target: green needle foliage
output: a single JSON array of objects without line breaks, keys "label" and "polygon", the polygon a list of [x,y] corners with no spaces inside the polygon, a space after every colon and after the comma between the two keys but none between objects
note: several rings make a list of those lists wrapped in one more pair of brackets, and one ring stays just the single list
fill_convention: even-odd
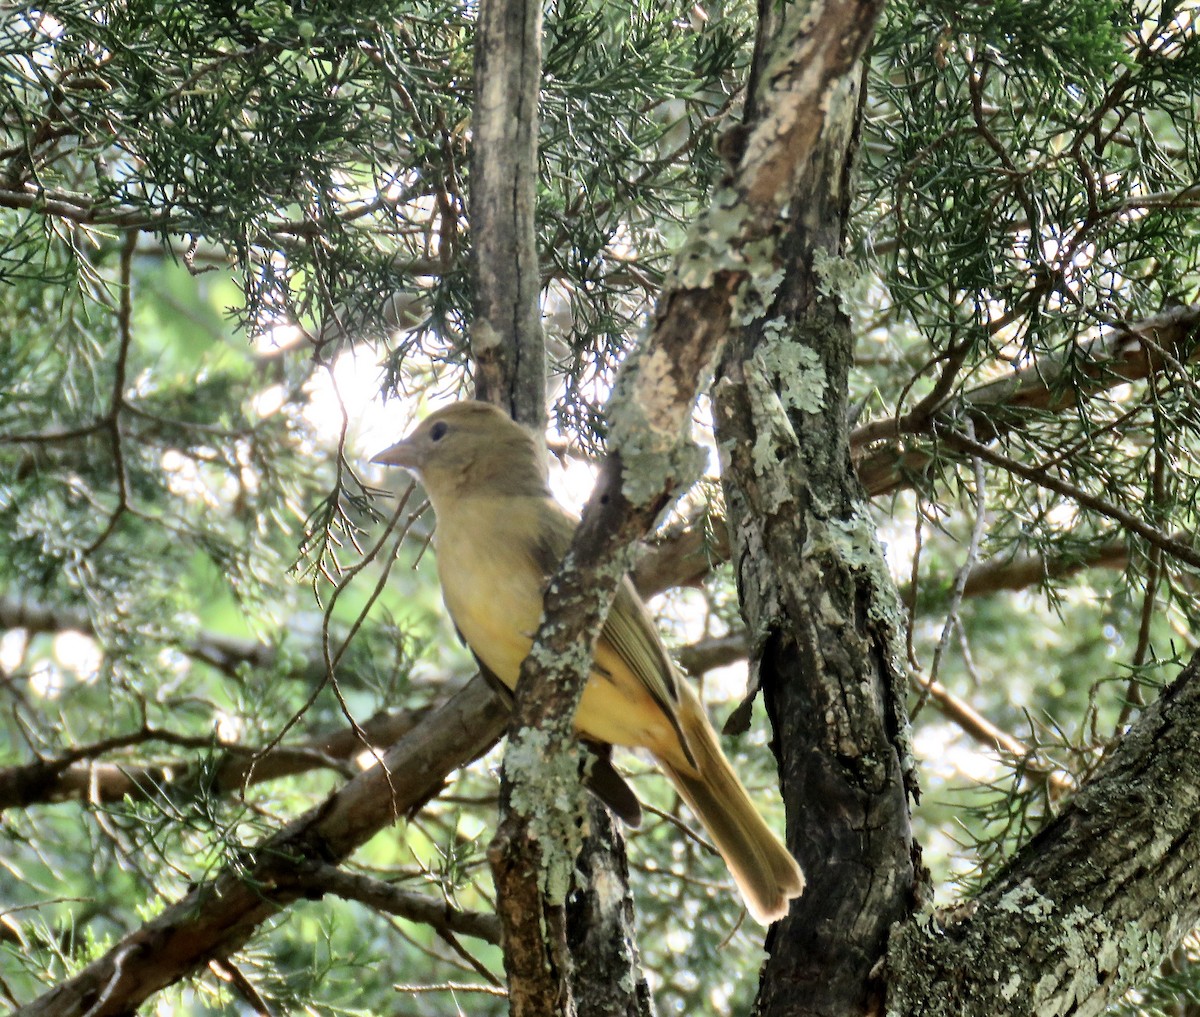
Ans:
[{"label": "green needle foliage", "polygon": [[[418,496],[364,463],[407,425],[410,403],[391,402],[386,434],[363,425],[386,396],[429,402],[469,390],[473,4],[443,2],[80,1],[6,7],[0,17],[0,1002],[20,1006],[62,981],[207,876],[246,869],[249,850],[360,771],[368,739],[388,744],[475,670],[443,619]],[[914,816],[941,903],[993,877],[1094,770],[1195,645],[1199,401],[1195,366],[1199,315],[1173,332],[1146,333],[1152,369],[1130,367],[1130,340],[1089,357],[1087,342],[1197,301],[1200,49],[1190,7],[1094,1],[971,3],[889,4],[866,68],[847,255],[822,264],[822,283],[856,321],[854,448],[863,476],[879,461],[898,479],[875,490],[874,511],[909,612],[915,742],[926,793]],[[723,172],[721,137],[739,120],[754,42],[754,4],[561,0],[546,6],[537,231],[556,428],[578,461],[604,450],[607,388],[650,313],[675,249]],[[502,956],[494,943],[331,894],[284,910],[228,960],[164,991],[161,1006],[179,1013],[504,1014]],[[746,1012],[754,994],[762,937],[740,923],[722,866],[680,826],[689,816],[641,760],[621,758],[652,813],[629,844],[643,964],[660,1013]],[[495,820],[495,755],[462,770],[438,798],[355,853],[348,870],[474,913],[494,908],[484,852]],[[717,662],[740,631],[717,486],[710,478],[688,505],[712,564],[707,588],[663,621],[670,640]],[[1124,1005],[1130,1014],[1180,1013],[1200,995],[1194,942]],[[762,716],[730,747],[739,771],[782,829]],[[718,671],[704,690],[722,719],[745,690],[740,676]],[[1016,744],[1001,750],[953,708],[964,701]],[[1023,377],[1020,399],[997,387]]]}]

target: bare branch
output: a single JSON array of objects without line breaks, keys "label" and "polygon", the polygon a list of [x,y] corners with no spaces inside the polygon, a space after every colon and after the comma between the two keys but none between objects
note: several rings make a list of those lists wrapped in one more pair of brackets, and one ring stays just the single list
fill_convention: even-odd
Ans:
[{"label": "bare branch", "polygon": [[710,670],[728,665],[746,659],[748,648],[744,631],[711,638],[681,647],[676,654],[676,659],[684,671],[693,675],[701,675]]},{"label": "bare branch", "polygon": [[427,925],[440,933],[469,935],[495,945],[500,943],[500,922],[495,914],[464,911],[432,897],[406,890],[374,878],[348,872],[331,865],[321,865],[305,876],[305,882],[311,889],[361,903],[404,919]]},{"label": "bare branch", "polygon": [[981,563],[969,571],[963,595],[970,597],[1008,590],[1012,591],[1026,589],[1048,579],[1065,578],[1091,568],[1124,569],[1128,563],[1129,551],[1127,540],[1114,540],[1075,554],[1065,554],[1053,557],[1038,554],[1012,557],[997,557]]},{"label": "bare branch", "polygon": [[641,596],[648,598],[669,589],[700,584],[716,566],[728,560],[730,552],[729,534],[725,519],[718,516],[693,521],[660,537],[651,545],[640,552],[639,557],[629,575]]},{"label": "bare branch", "polygon": [[[126,762],[103,762],[98,758],[111,749],[105,746],[87,746],[63,756],[0,769],[0,810],[80,799],[99,805],[124,799],[141,800],[172,793],[172,789],[186,788],[201,775],[197,764]],[[210,738],[189,739],[197,748],[222,748],[222,754],[214,764],[204,766],[207,794],[226,794],[268,781],[321,769],[332,769],[351,777],[357,769],[352,762],[365,748],[360,731],[371,748],[386,748],[411,730],[429,710],[415,710],[380,714],[361,724],[358,731],[349,728],[276,747],[261,754],[251,747],[213,746]],[[168,740],[159,731],[144,731],[123,739],[107,740],[121,746]]]},{"label": "bare branch", "polygon": [[1131,513],[1108,502],[1040,467],[1029,466],[941,425],[936,425],[936,433],[940,440],[956,450],[974,455],[987,462],[1040,486],[1058,493],[1099,514],[1115,521],[1130,532],[1138,535],[1152,545],[1195,567],[1200,568],[1200,552],[1195,547],[1157,529]]},{"label": "bare branch", "polygon": [[1073,789],[1073,782],[1050,763],[1040,758],[1036,750],[997,726],[935,679],[925,679],[913,674],[913,685],[939,708],[943,716],[954,722],[967,734],[984,748],[1001,752],[1022,765],[1022,773],[1046,782],[1057,796]]}]

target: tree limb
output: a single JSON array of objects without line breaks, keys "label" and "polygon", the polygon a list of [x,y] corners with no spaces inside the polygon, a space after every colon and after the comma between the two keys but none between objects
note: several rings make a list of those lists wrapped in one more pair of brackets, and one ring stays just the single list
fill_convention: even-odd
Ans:
[{"label": "tree limb", "polygon": [[[535,209],[539,176],[537,141],[539,123],[538,104],[541,81],[541,2],[482,0],[476,23],[470,209],[475,271],[474,316],[470,332],[476,398],[495,403],[540,434],[545,430],[545,351],[541,328],[541,287],[535,235]],[[514,1011],[520,1010],[520,994],[512,993]]]},{"label": "tree limb", "polygon": [[[920,885],[919,855],[913,848],[907,800],[916,783],[904,709],[906,678],[899,661],[893,585],[851,466],[847,429],[853,339],[850,322],[817,266],[843,257],[861,100],[859,82],[853,78],[826,100],[827,122],[819,144],[805,166],[801,198],[790,209],[781,287],[770,302],[743,320],[720,365],[711,395],[741,611],[754,638],[750,673],[771,722],[787,819],[787,846],[807,874],[806,890],[769,934],[754,1012],[761,1017],[881,1014],[882,988],[874,971],[893,923],[907,915]],[[789,8],[763,2],[764,26]]]},{"label": "tree limb", "polygon": [[630,573],[630,577],[641,596],[647,598],[676,587],[698,585],[707,577],[714,567],[728,560],[730,552],[728,529],[724,519],[718,516],[699,519],[657,537],[652,544],[639,551],[638,559]]},{"label": "tree limb", "polygon": [[[1004,378],[979,387],[937,407],[863,425],[851,435],[852,447],[859,451],[876,442],[908,435],[932,436],[937,425],[951,425],[965,417],[972,421],[978,442],[987,443],[1020,425],[1022,414],[1032,409],[1056,413],[1120,384],[1142,380],[1174,363],[1195,363],[1200,354],[1200,303],[1171,309],[1141,321],[1114,328],[1088,343],[1072,344],[1057,358],[1044,357]],[[910,486],[936,459],[932,451],[895,445],[867,452],[856,464],[860,480],[872,497],[886,495]]]},{"label": "tree limb", "polygon": [[405,919],[427,925],[439,932],[473,936],[495,945],[500,944],[500,923],[496,914],[464,911],[426,895],[403,889],[381,880],[343,870],[333,865],[318,865],[303,878],[307,887],[322,894],[332,894]]},{"label": "tree limb", "polygon": [[899,925],[888,948],[888,1013],[903,1017],[1045,1017],[1098,1015],[1119,999],[1127,987],[1150,975],[1200,918],[1200,652],[1123,738],[1110,759],[1047,827],[1035,836],[978,897],[948,913],[918,916]]},{"label": "tree limb", "polygon": [[130,1013],[153,993],[188,976],[214,957],[224,957],[241,946],[260,925],[305,894],[305,879],[319,866],[338,863],[379,831],[428,800],[452,771],[492,747],[503,728],[507,713],[482,677],[476,677],[390,749],[382,762],[340,788],[323,803],[245,853],[238,862],[196,887],[177,903],[126,936],[87,967],[15,1013],[13,1017],[113,1017]]},{"label": "tree limb", "polygon": [[[151,798],[187,787],[200,776],[200,766],[180,763],[100,762],[100,749],[81,758],[79,752],[0,769],[0,810],[79,799],[95,804]],[[368,747],[386,748],[413,729],[428,709],[379,714],[362,723],[357,731],[349,727],[258,753],[252,747],[224,747],[212,766],[204,765],[205,793],[226,794],[260,783],[327,767],[345,773],[351,761]],[[154,741],[151,736],[137,741]]]}]

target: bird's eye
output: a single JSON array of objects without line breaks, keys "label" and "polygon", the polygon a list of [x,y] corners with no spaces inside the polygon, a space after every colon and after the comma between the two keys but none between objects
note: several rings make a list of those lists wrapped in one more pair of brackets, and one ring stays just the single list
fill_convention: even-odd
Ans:
[{"label": "bird's eye", "polygon": [[444,437],[448,430],[448,425],[444,422],[438,421],[430,429],[430,439],[435,442],[439,441]]}]

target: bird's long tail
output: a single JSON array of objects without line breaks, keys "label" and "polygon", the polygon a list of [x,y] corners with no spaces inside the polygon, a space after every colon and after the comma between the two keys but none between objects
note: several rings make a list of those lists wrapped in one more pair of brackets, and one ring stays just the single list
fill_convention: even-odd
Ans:
[{"label": "bird's long tail", "polygon": [[685,700],[680,718],[696,768],[675,764],[660,757],[659,762],[681,795],[701,822],[725,861],[753,917],[765,926],[787,914],[790,899],[799,896],[804,886],[804,877],[799,865],[762,818],[724,755],[714,731],[698,701],[692,703]]}]

